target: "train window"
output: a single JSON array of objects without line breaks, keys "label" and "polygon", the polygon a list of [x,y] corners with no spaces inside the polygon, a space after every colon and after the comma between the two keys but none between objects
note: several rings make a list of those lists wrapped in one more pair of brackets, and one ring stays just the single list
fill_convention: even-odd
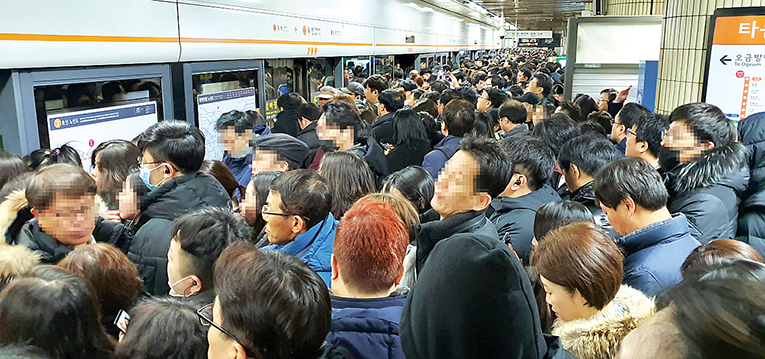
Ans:
[{"label": "train window", "polygon": [[137,78],[106,81],[68,83],[64,84],[34,86],[35,109],[41,148],[55,148],[67,143],[79,151],[83,160],[88,160],[93,149],[102,142],[115,139],[131,140],[152,124],[163,119],[163,108],[161,78]]},{"label": "train window", "polygon": [[347,86],[350,81],[357,78],[361,78],[365,79],[370,76],[371,70],[371,62],[369,57],[360,57],[356,58],[343,58],[344,72],[344,85],[342,86]]},{"label": "train window", "polygon": [[392,78],[393,76],[393,64],[394,56],[376,56],[374,59],[374,73],[382,75],[387,74]]},{"label": "train window", "polygon": [[279,96],[290,92],[296,92],[304,94],[300,80],[303,74],[302,67],[299,61],[292,59],[275,59],[265,61],[265,66],[266,76],[264,89],[267,101],[278,99]]},{"label": "train window", "polygon": [[257,69],[244,70],[194,73],[192,77],[194,102],[194,111],[196,118],[196,123],[206,138],[205,145],[206,159],[222,159],[224,153],[219,134],[215,127],[218,119],[222,114],[234,110],[245,112],[259,112],[258,104],[260,103]]},{"label": "train window", "polygon": [[332,59],[307,59],[308,90],[310,97],[308,100],[315,101],[322,86],[342,87],[342,83],[336,86],[336,80],[334,74],[334,66],[337,62],[337,60],[332,61]]}]

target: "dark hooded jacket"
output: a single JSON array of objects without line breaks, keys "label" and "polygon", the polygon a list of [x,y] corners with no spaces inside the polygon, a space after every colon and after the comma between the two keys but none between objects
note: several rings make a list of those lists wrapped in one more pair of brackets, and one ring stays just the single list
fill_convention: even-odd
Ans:
[{"label": "dark hooded jacket", "polygon": [[144,282],[145,290],[152,295],[164,295],[169,292],[167,272],[167,252],[173,235],[172,230],[173,221],[182,215],[207,206],[229,208],[231,204],[229,196],[218,180],[211,176],[200,173],[196,173],[171,179],[148,194],[142,203],[134,237],[128,252],[128,257],[135,263]]},{"label": "dark hooded jacket", "polygon": [[406,293],[395,293],[390,296],[382,298],[359,299],[355,298],[344,298],[332,296],[332,321],[331,330],[327,338],[328,342],[345,349],[357,359],[405,359],[401,346],[401,341],[399,335],[400,320],[403,307],[406,301]]},{"label": "dark hooded jacket", "polygon": [[317,122],[313,122],[298,133],[297,138],[305,143],[309,147],[309,151],[307,156],[301,168],[307,168],[311,165],[318,150],[321,146],[321,143],[318,137],[316,132]]},{"label": "dark hooded jacket", "polygon": [[739,208],[739,216],[738,231],[736,238],[750,244],[761,254],[765,256],[765,121],[765,113],[758,113],[748,117],[738,124],[738,128],[742,144],[746,147],[750,172],[750,181]]},{"label": "dark hooded jacket", "polygon": [[570,200],[585,205],[592,214],[596,225],[597,225],[604,230],[613,238],[617,238],[618,234],[611,225],[606,214],[602,210],[599,205],[596,204],[596,200],[594,192],[594,181],[591,181],[571,193]]},{"label": "dark hooded jacket", "polygon": [[284,133],[294,137],[298,135],[300,129],[298,121],[299,119],[299,114],[298,109],[286,109],[276,114],[276,120],[273,127],[271,131],[274,133]]},{"label": "dark hooded jacket", "polygon": [[376,179],[376,184],[380,187],[379,185],[384,177],[388,175],[387,160],[384,151],[377,141],[372,137],[367,137],[364,143],[347,150],[346,152],[357,154],[365,160],[374,174]]},{"label": "dark hooded jacket", "polygon": [[372,130],[375,138],[381,143],[386,143],[390,144],[394,143],[394,135],[393,118],[395,113],[389,113],[385,115],[378,118],[372,126]]},{"label": "dark hooded jacket", "polygon": [[557,338],[545,337],[542,333],[533,290],[520,262],[508,247],[499,241],[493,227],[481,212],[468,212],[449,217],[439,222],[422,224],[418,229],[418,262],[420,247],[427,245],[431,250],[421,270],[417,284],[410,292],[401,317],[401,342],[406,359],[524,358],[532,359],[574,357],[562,350]]},{"label": "dark hooded jacket", "polygon": [[674,286],[682,280],[680,267],[690,253],[701,244],[690,235],[688,223],[684,214],[676,214],[670,219],[650,225],[621,237],[616,241],[625,253],[623,283],[641,291],[648,296],[652,297]]},{"label": "dark hooded jacket", "polygon": [[691,235],[703,244],[715,239],[734,238],[737,232],[738,216],[738,207],[740,199],[747,187],[749,179],[749,171],[746,162],[746,151],[743,145],[735,142],[732,146],[715,148],[707,152],[699,159],[686,164],[681,164],[665,174],[665,183],[669,193],[670,199],[667,207],[671,213],[684,213],[688,219]]},{"label": "dark hooded jacket", "polygon": [[[25,223],[16,239],[12,240],[9,244],[16,244],[25,246],[40,254],[42,264],[56,264],[74,249],[74,248],[61,243],[44,232],[37,223],[35,219],[31,219]],[[122,224],[105,220],[100,217],[98,217],[92,235],[96,242],[101,242],[111,244],[126,253],[131,241],[131,233]]]},{"label": "dark hooded jacket", "polygon": [[486,215],[494,225],[499,235],[499,239],[508,244],[512,244],[513,248],[524,263],[528,264],[531,251],[531,243],[534,236],[533,227],[536,211],[542,206],[548,203],[560,201],[559,195],[549,186],[545,184],[540,188],[526,195],[516,198],[502,197],[494,198],[486,211]]}]

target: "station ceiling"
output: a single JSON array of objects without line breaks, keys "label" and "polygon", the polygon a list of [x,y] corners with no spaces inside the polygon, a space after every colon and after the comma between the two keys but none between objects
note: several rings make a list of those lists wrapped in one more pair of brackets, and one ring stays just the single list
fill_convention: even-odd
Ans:
[{"label": "station ceiling", "polygon": [[519,29],[528,30],[546,30],[561,31],[566,28],[568,19],[574,17],[579,16],[585,8],[585,3],[591,3],[593,0],[516,0],[476,0],[476,2],[495,14],[499,15],[503,13],[506,21],[517,26]]}]

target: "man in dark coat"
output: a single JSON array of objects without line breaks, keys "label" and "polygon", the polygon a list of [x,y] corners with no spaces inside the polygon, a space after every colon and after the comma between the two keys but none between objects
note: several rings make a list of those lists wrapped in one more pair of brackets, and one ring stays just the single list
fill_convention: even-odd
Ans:
[{"label": "man in dark coat", "polygon": [[372,125],[372,130],[375,138],[379,143],[395,144],[393,122],[393,117],[398,110],[404,107],[404,96],[396,90],[389,89],[381,92],[378,98],[378,111],[379,117]]},{"label": "man in dark coat", "polygon": [[297,136],[297,138],[305,143],[309,147],[309,152],[301,168],[307,169],[313,161],[316,154],[321,145],[321,143],[316,132],[317,121],[321,117],[322,112],[318,105],[311,103],[305,103],[300,105],[298,113],[300,118],[299,121],[300,131]]},{"label": "man in dark coat", "polygon": [[491,199],[503,191],[512,176],[512,163],[498,143],[491,139],[467,137],[463,142],[461,150],[450,159],[436,185],[436,195],[433,200],[433,209],[442,219],[416,226],[418,283],[409,295],[401,319],[401,339],[404,353],[408,359],[491,358],[507,357],[536,359],[565,355],[556,341],[547,342],[541,331],[540,322],[532,288],[518,259],[506,245],[500,242],[495,229],[482,212],[491,203]]},{"label": "man in dark coat", "polygon": [[612,143],[602,136],[597,134],[590,134],[577,137],[568,141],[562,148],[558,158],[558,162],[563,172],[566,183],[571,192],[570,200],[581,203],[589,209],[596,224],[614,238],[618,236],[608,221],[607,217],[596,203],[594,191],[594,177],[602,167],[622,157]]},{"label": "man in dark coat", "polygon": [[173,234],[172,230],[173,220],[186,213],[207,206],[230,208],[231,201],[227,193],[218,180],[213,177],[198,172],[204,159],[204,139],[200,130],[180,121],[163,121],[150,127],[139,136],[137,143],[143,158],[140,177],[151,191],[141,203],[138,219],[135,223],[135,234],[127,256],[135,263],[144,282],[146,291],[154,295],[166,295],[169,290],[167,271],[167,254]]},{"label": "man in dark coat", "polygon": [[692,235],[703,244],[715,239],[736,237],[738,222],[738,206],[749,180],[746,151],[743,145],[737,141],[736,128],[717,106],[704,103],[693,103],[680,106],[671,113],[669,118],[670,124],[662,143],[665,149],[660,155],[661,168],[666,170],[665,181],[670,197],[668,207],[671,213],[684,213],[688,219]]},{"label": "man in dark coat", "polygon": [[749,116],[738,124],[738,129],[742,143],[747,149],[750,172],[750,180],[749,185],[739,208],[739,220],[736,238],[750,244],[761,254],[765,254],[765,125],[765,113],[758,113]]},{"label": "man in dark coat", "polygon": [[475,122],[475,108],[471,103],[465,100],[451,100],[444,108],[442,115],[441,130],[446,137],[437,144],[432,151],[425,155],[422,166],[434,179],[438,178],[440,172],[444,167],[446,163],[457,151],[463,136],[472,130]]},{"label": "man in dark coat", "polygon": [[284,133],[294,137],[298,135],[300,128],[298,123],[300,118],[299,119],[298,111],[301,104],[306,102],[298,92],[292,92],[281,95],[277,100],[277,104],[280,112],[276,115],[276,120],[272,129],[272,133]]},{"label": "man in dark coat", "polygon": [[339,223],[335,238],[332,260],[332,327],[326,341],[347,350],[357,359],[404,359],[399,333],[399,324],[403,307],[406,301],[406,289],[396,290],[404,272],[403,262],[409,242],[409,231],[392,205],[374,200],[361,200],[352,206],[345,214]]},{"label": "man in dark coat", "polygon": [[690,253],[701,244],[690,235],[686,216],[681,213],[672,215],[666,206],[668,195],[658,172],[648,163],[638,158],[628,157],[617,160],[603,167],[595,177],[595,195],[614,229],[622,235],[616,242],[625,250],[624,276],[623,283],[641,291],[648,296],[655,296],[679,283],[682,279],[680,267]]},{"label": "man in dark coat", "polygon": [[486,211],[486,215],[495,226],[501,240],[505,243],[511,245],[523,262],[528,264],[531,251],[531,244],[534,237],[533,228],[536,211],[547,203],[559,201],[560,197],[547,183],[555,167],[555,161],[552,151],[542,139],[529,136],[513,136],[502,140],[502,147],[510,158],[513,164],[513,175],[511,180],[502,193],[498,197],[493,199],[491,204]]}]

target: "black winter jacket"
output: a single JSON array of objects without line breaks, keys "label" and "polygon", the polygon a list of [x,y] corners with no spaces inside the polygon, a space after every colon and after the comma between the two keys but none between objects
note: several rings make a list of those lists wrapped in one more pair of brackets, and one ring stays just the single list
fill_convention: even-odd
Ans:
[{"label": "black winter jacket", "polygon": [[169,292],[167,272],[167,253],[173,234],[171,233],[174,220],[182,215],[207,206],[227,208],[231,207],[230,199],[224,188],[214,177],[200,173],[174,178],[150,192],[143,202],[136,231],[127,256],[135,263],[144,282],[145,290],[152,295],[165,295]]},{"label": "black winter jacket", "polygon": [[513,248],[526,265],[530,262],[531,244],[534,237],[533,227],[536,211],[542,206],[548,203],[560,201],[559,195],[549,186],[545,184],[541,188],[526,195],[517,198],[501,197],[493,199],[491,204],[486,211],[486,215],[494,225],[499,235],[499,239],[508,244],[512,244]]},{"label": "black winter jacket", "polygon": [[313,122],[304,129],[298,133],[297,138],[305,143],[309,148],[308,155],[305,160],[301,167],[302,168],[307,169],[311,165],[318,150],[321,146],[321,143],[317,135],[316,131],[317,123]]},{"label": "black winter jacket", "polygon": [[618,233],[613,228],[610,223],[607,216],[597,204],[594,192],[594,181],[591,181],[571,193],[570,200],[583,204],[589,209],[593,216],[596,225],[597,225],[604,230],[613,238],[618,238]]},{"label": "black winter jacket", "polygon": [[750,172],[750,181],[739,208],[739,220],[736,238],[749,244],[757,250],[760,254],[765,255],[765,121],[765,112],[749,116],[738,124],[738,128],[742,144],[746,147]]},{"label": "black winter jacket", "polygon": [[[63,244],[47,234],[41,229],[34,218],[26,222],[22,227],[20,232],[16,238],[11,240],[9,244],[16,244],[25,246],[41,255],[41,262],[44,264],[56,264],[75,248]],[[101,242],[111,244],[126,253],[131,241],[131,233],[122,224],[105,220],[98,216],[92,235],[96,242]]]},{"label": "black winter jacket", "polygon": [[375,176],[377,187],[380,189],[383,178],[388,175],[387,159],[383,150],[379,143],[372,137],[367,137],[364,143],[347,150],[346,152],[357,154],[365,160]]},{"label": "black winter jacket", "polygon": [[417,142],[397,145],[386,155],[388,172],[392,173],[402,169],[408,166],[414,165],[418,166],[422,164],[424,158],[432,149],[428,141],[419,141]]},{"label": "black winter jacket", "polygon": [[394,140],[393,136],[394,134],[393,121],[394,113],[389,113],[379,118],[378,118],[374,124],[372,124],[372,130],[374,134],[375,139],[381,143],[393,144]]},{"label": "black winter jacket", "polygon": [[735,142],[732,146],[715,148],[707,152],[699,159],[686,164],[681,164],[665,174],[665,183],[669,193],[670,199],[667,207],[671,213],[684,213],[688,219],[691,235],[704,245],[714,239],[735,238],[737,232],[738,216],[738,207],[740,199],[747,187],[749,179],[749,171],[746,162],[746,151],[743,145]]},{"label": "black winter jacket", "polygon": [[298,135],[300,128],[298,122],[299,118],[298,109],[285,109],[277,114],[275,123],[271,131],[274,133],[284,133],[294,137]]}]

